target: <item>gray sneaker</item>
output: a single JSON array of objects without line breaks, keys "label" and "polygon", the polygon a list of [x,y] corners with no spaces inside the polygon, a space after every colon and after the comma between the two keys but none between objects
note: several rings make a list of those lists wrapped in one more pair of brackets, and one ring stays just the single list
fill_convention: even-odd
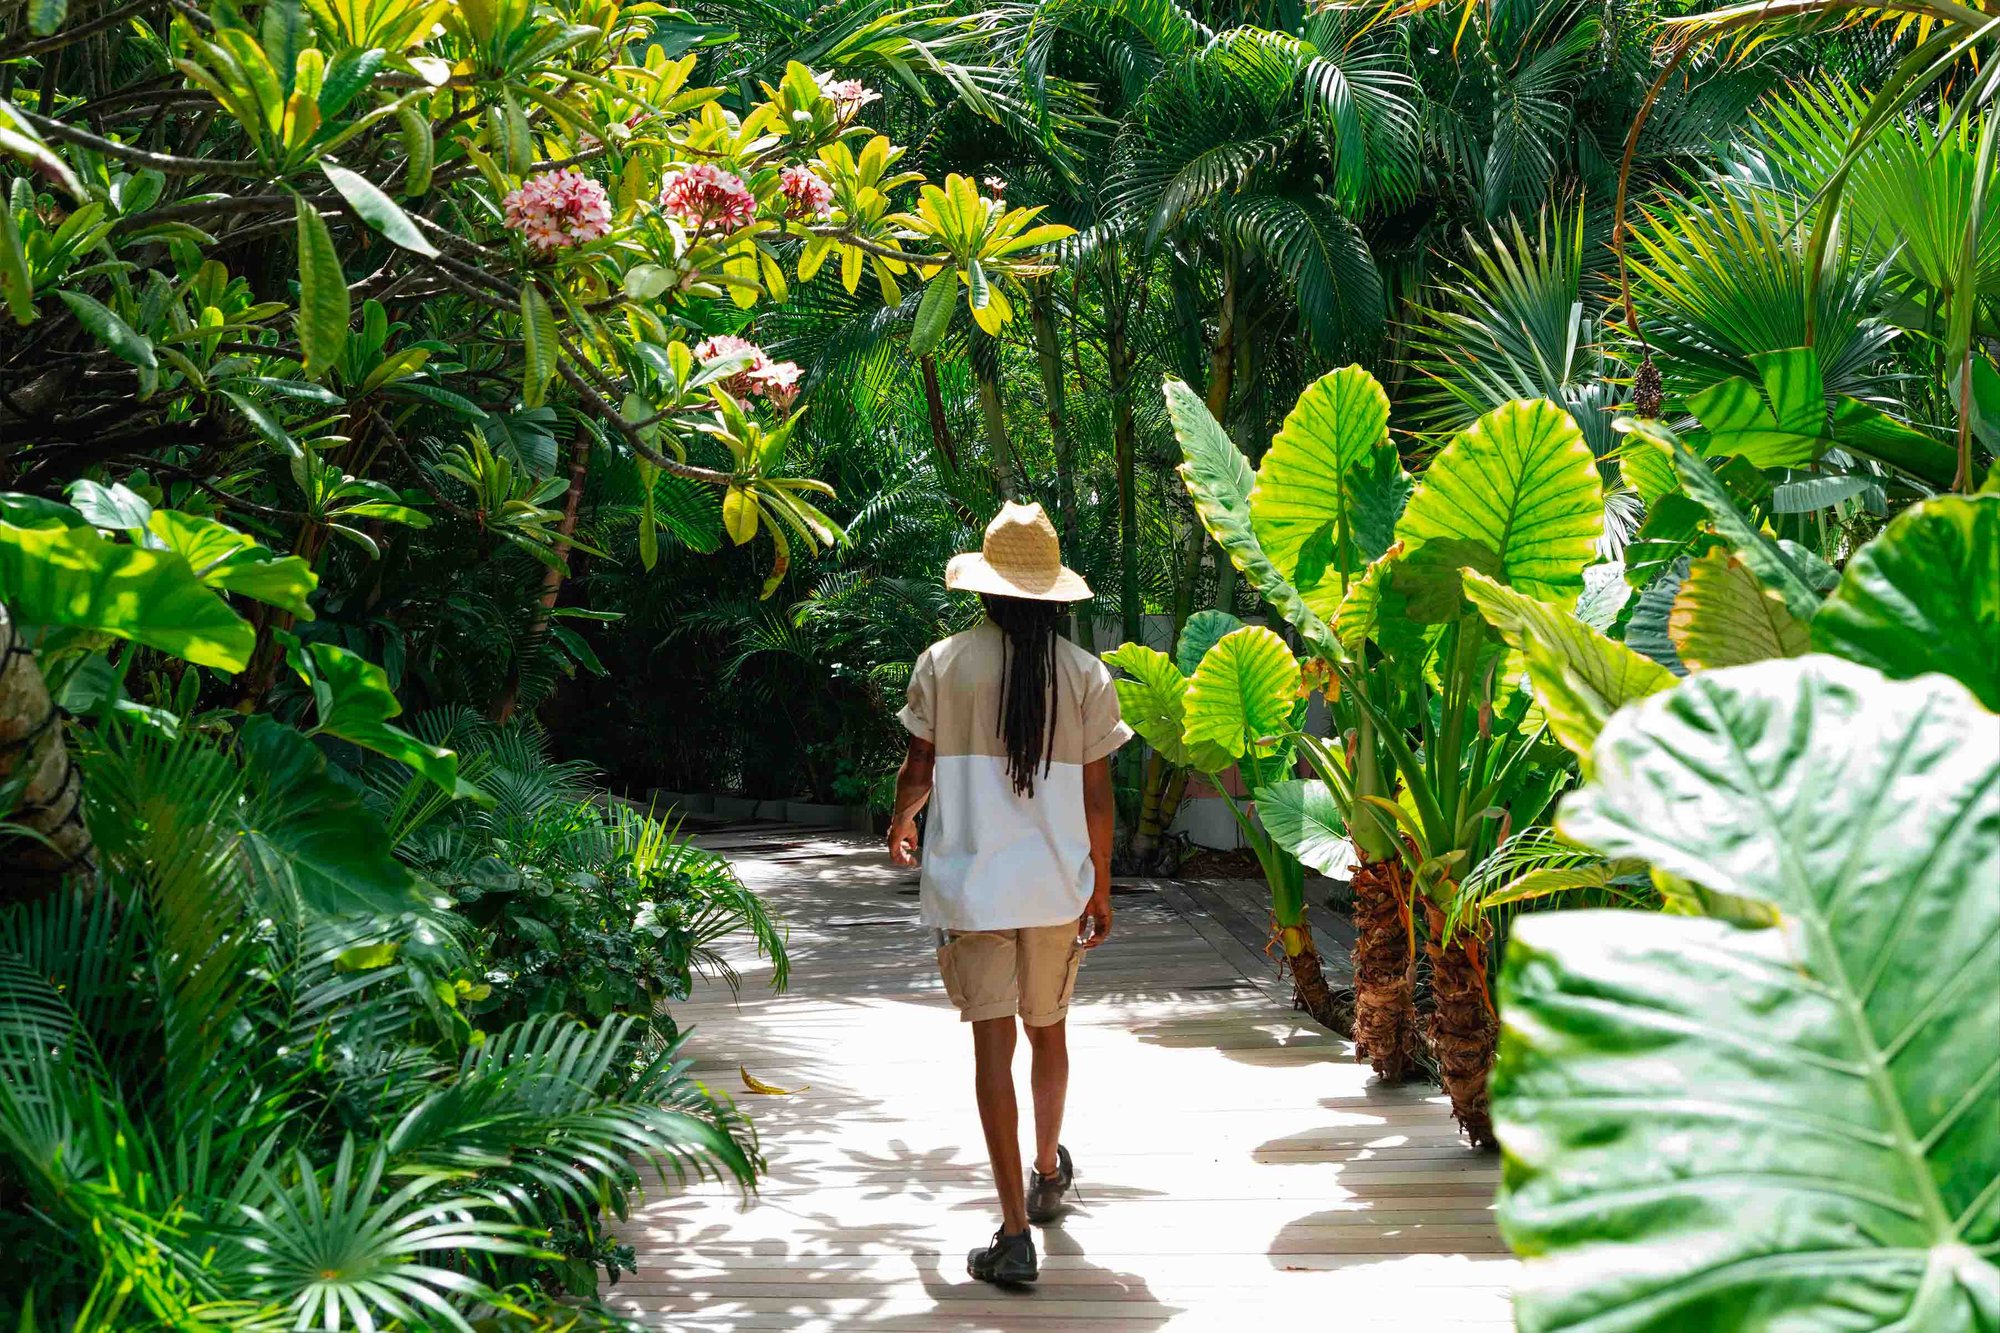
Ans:
[{"label": "gray sneaker", "polygon": [[1075,1172],[1070,1152],[1066,1147],[1058,1145],[1058,1167],[1055,1173],[1047,1176],[1030,1167],[1026,1191],[1026,1212],[1031,1223],[1046,1225],[1059,1219],[1065,1211],[1063,1200],[1074,1184]]},{"label": "gray sneaker", "polygon": [[1039,1276],[1038,1260],[1031,1232],[1025,1230],[1012,1235],[997,1231],[990,1246],[970,1252],[968,1259],[968,1273],[974,1278],[1000,1286],[1020,1286],[1034,1283]]}]

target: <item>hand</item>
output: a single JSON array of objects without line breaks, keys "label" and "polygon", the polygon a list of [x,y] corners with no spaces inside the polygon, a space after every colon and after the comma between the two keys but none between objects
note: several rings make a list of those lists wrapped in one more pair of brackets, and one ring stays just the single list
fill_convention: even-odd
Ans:
[{"label": "hand", "polygon": [[919,841],[914,818],[898,822],[893,822],[888,833],[888,848],[892,866],[903,868],[915,867],[918,863]]},{"label": "hand", "polygon": [[1108,889],[1100,889],[1092,894],[1078,923],[1078,942],[1083,949],[1093,949],[1103,942],[1110,932],[1113,912],[1110,895]]}]

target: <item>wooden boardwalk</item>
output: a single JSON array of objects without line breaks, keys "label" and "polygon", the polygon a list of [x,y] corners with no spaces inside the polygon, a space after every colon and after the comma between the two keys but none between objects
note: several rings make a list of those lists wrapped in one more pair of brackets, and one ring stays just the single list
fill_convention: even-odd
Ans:
[{"label": "wooden boardwalk", "polygon": [[[963,1259],[997,1224],[972,1095],[970,1042],[941,992],[927,933],[917,925],[914,874],[891,870],[872,841],[765,825],[705,835],[791,925],[792,989],[779,997],[762,988],[769,970],[744,963],[741,999],[710,985],[674,1012],[697,1030],[689,1045],[704,1081],[739,1098],[754,1115],[771,1171],[752,1201],[714,1184],[652,1200],[622,1228],[639,1265],[607,1292],[612,1305],[657,1327],[699,1333],[753,1329],[1141,1333],[1167,1329],[1251,1333],[1285,1327],[1449,1332],[1510,1327],[1507,1293],[1514,1271],[1491,1218],[1497,1161],[1462,1148],[1437,1090],[1378,1088],[1345,1043],[1273,1001],[1267,965],[1217,921],[1214,892],[1168,882],[1118,894],[1114,937],[1085,963],[1071,1015],[1072,1087],[1065,1139],[1077,1157],[1082,1201],[1061,1225],[1038,1233],[1043,1279],[1033,1291],[1004,1292],[968,1279]],[[746,1094],[738,1066],[773,1085],[806,1089],[786,1098]],[[1026,1043],[1016,1066],[1027,1135]]]}]

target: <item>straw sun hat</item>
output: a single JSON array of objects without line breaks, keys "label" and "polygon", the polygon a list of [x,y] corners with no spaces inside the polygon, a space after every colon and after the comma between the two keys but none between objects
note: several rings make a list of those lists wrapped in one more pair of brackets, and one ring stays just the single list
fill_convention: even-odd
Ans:
[{"label": "straw sun hat", "polygon": [[1071,602],[1089,599],[1093,595],[1084,578],[1061,563],[1057,531],[1039,504],[1020,504],[1009,501],[986,528],[982,551],[955,555],[946,566],[944,584],[951,589],[1044,601]]}]

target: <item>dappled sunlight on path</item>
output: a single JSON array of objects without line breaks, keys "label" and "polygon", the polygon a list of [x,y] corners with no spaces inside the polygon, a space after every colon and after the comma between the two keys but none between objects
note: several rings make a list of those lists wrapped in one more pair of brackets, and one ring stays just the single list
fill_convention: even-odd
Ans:
[{"label": "dappled sunlight on path", "polygon": [[[871,842],[762,825],[708,835],[792,928],[793,991],[777,998],[761,988],[769,972],[742,956],[743,996],[710,986],[674,1012],[698,1030],[688,1046],[704,1080],[748,1103],[771,1167],[753,1201],[713,1184],[650,1202],[622,1230],[640,1266],[608,1291],[612,1304],[659,1327],[702,1333],[742,1330],[1045,1331],[1255,1330],[1269,1321],[1302,1319],[1349,1331],[1507,1328],[1512,1267],[1491,1220],[1496,1161],[1461,1148],[1437,1091],[1378,1087],[1344,1042],[1268,999],[1159,892],[1120,893],[1114,938],[1085,965],[1071,1017],[1072,1089],[1066,1140],[1078,1156],[1081,1200],[1061,1226],[1038,1232],[1043,1278],[1033,1291],[1002,1292],[966,1277],[963,1256],[993,1232],[997,1217],[971,1094],[971,1045],[944,998],[906,873],[889,870]],[[798,1093],[784,1098],[745,1095],[737,1067]],[[1017,1067],[1027,1123],[1025,1043]]]}]

